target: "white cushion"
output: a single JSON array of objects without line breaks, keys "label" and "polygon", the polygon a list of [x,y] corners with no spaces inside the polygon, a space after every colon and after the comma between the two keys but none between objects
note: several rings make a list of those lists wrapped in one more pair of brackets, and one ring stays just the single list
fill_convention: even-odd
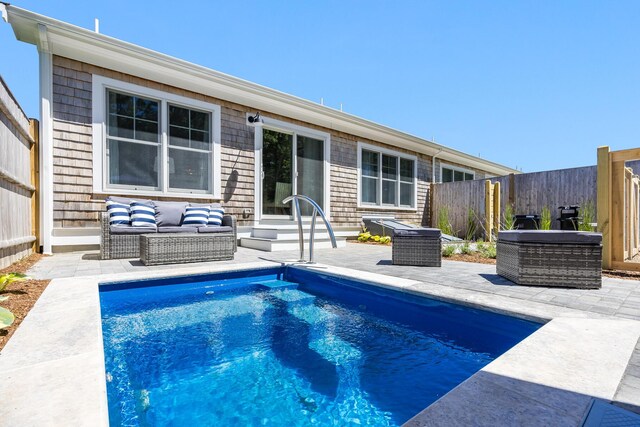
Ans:
[{"label": "white cushion", "polygon": [[155,211],[154,206],[147,204],[136,202],[132,202],[130,206],[131,218],[131,225],[134,227],[156,227],[155,215]]},{"label": "white cushion", "polygon": [[213,207],[209,210],[207,226],[221,226],[222,224],[222,217],[224,216],[224,212],[225,212],[223,207]]},{"label": "white cushion", "polygon": [[203,226],[207,225],[209,217],[209,211],[210,211],[208,207],[192,207],[188,206],[186,209],[182,226],[190,227],[197,226]]}]

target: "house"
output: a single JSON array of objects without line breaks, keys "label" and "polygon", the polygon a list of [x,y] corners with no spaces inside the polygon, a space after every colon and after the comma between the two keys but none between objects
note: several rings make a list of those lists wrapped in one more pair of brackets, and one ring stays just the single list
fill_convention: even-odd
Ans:
[{"label": "house", "polygon": [[107,195],[126,195],[159,200],[222,201],[228,212],[238,216],[242,245],[264,249],[290,248],[293,243],[291,207],[282,204],[282,198],[292,193],[306,194],[319,202],[340,236],[357,233],[363,215],[389,216],[419,224],[429,223],[428,194],[430,182],[477,179],[518,171],[346,113],[54,19],[7,4],[0,4],[3,19],[11,25],[18,40],[37,46],[39,55],[40,115],[41,240],[44,253],[94,247],[99,244],[99,215]]}]

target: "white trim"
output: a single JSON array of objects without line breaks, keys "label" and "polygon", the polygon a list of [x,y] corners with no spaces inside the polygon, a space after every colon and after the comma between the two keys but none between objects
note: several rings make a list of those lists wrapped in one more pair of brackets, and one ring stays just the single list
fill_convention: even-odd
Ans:
[{"label": "white trim", "polygon": [[[126,195],[136,195],[217,199],[222,199],[221,178],[221,106],[149,88],[94,74],[92,80],[93,166],[93,192],[100,194],[114,193]],[[212,189],[211,193],[203,192],[188,192],[172,190],[168,188],[168,176],[164,171],[167,162],[161,161],[161,167],[160,190],[137,190],[106,185],[106,174],[104,168],[106,164],[106,157],[104,148],[106,131],[106,89],[110,89],[153,98],[160,103],[161,158],[167,159],[168,153],[168,104],[177,104],[181,106],[194,108],[212,113],[211,127],[212,145]]]},{"label": "white trim", "polygon": [[[254,171],[255,175],[254,222],[256,225],[262,218],[276,218],[276,216],[266,215],[262,215],[262,164],[263,130],[264,128],[272,130],[320,139],[324,141],[324,179],[323,209],[326,217],[330,220],[330,206],[331,150],[331,134],[314,129],[275,119],[261,115],[262,124],[256,126],[252,126],[254,130],[254,148],[255,162]],[[246,118],[255,114],[250,113],[246,113]],[[292,185],[293,191],[295,191],[295,185]]]},{"label": "white trim", "polygon": [[258,111],[266,111],[354,135],[362,138],[378,141],[430,156],[442,151],[440,158],[456,163],[464,164],[497,175],[504,175],[521,172],[514,169],[437,144],[433,142],[332,108],[247,81],[198,65],[51,18],[11,5],[7,5],[8,19],[18,40],[35,44],[37,23],[42,23],[49,28],[52,52],[57,55],[155,81],[243,105],[247,105]]},{"label": "white trim", "polygon": [[[417,205],[418,179],[417,172],[418,160],[417,156],[400,152],[375,145],[373,145],[358,141],[357,146],[357,209],[364,209],[393,211],[417,211]],[[361,200],[361,183],[362,177],[361,173],[362,167],[362,149],[394,157],[407,159],[413,161],[414,168],[413,175],[414,182],[413,201],[413,206],[409,207],[400,205],[400,166],[398,161],[397,195],[398,205],[394,205],[382,204],[382,188],[381,167],[379,173],[379,180],[380,184],[378,190],[379,204],[363,204]],[[381,164],[381,155],[378,163]]]},{"label": "white trim", "polygon": [[[440,176],[439,183],[443,183],[442,179],[443,175],[442,172],[443,168],[451,169],[451,170],[473,175],[473,179],[475,179],[475,176],[476,172],[472,170],[457,166],[451,165],[446,163],[440,162]],[[451,182],[460,182],[455,180]]]},{"label": "white trim", "polygon": [[40,169],[40,208],[41,212],[39,225],[43,254],[52,254],[52,236],[54,219],[53,204],[53,115],[52,111],[53,89],[53,78],[52,55],[48,49],[49,44],[47,29],[42,24],[39,28],[40,43],[38,44],[39,62],[40,118],[40,151],[39,155]]}]

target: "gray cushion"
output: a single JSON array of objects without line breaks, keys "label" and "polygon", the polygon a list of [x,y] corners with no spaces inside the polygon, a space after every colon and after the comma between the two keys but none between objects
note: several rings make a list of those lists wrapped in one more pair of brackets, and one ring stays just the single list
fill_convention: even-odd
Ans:
[{"label": "gray cushion", "polygon": [[397,229],[393,231],[394,236],[419,236],[426,237],[441,238],[441,230],[436,228],[414,228],[412,229],[409,228],[405,229]]},{"label": "gray cushion", "polygon": [[158,227],[158,233],[197,233],[197,227],[184,226],[167,226],[163,227]]},{"label": "gray cushion", "polygon": [[231,233],[233,232],[233,228],[229,226],[222,226],[214,227],[208,226],[210,227],[199,227],[198,229],[198,233]]},{"label": "gray cushion", "polygon": [[119,203],[127,204],[128,206],[132,202],[134,201],[146,204],[150,204],[154,203],[150,200],[139,198],[131,197],[109,196],[104,200],[110,200]]},{"label": "gray cushion", "polygon": [[156,227],[135,227],[127,225],[110,225],[110,234],[117,235],[135,235],[152,233],[156,233]]},{"label": "gray cushion", "polygon": [[155,201],[154,203],[156,214],[156,223],[159,227],[174,226],[178,226],[181,224],[185,210],[188,204],[187,202],[173,202]]},{"label": "gray cushion", "polygon": [[499,231],[497,240],[507,242],[534,243],[539,243],[558,244],[562,243],[571,244],[579,244],[594,245],[601,244],[603,236],[599,233],[576,231],[546,230],[512,230],[508,231]]},{"label": "gray cushion", "polygon": [[189,203],[189,206],[192,207],[221,207],[221,204],[219,203],[210,203],[206,204],[196,203]]}]

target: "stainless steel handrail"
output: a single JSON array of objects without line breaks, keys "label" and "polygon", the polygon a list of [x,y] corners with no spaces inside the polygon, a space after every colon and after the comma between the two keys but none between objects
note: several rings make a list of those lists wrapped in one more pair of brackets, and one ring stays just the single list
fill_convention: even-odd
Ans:
[{"label": "stainless steel handrail", "polygon": [[293,206],[295,208],[299,234],[300,256],[299,262],[305,262],[304,257],[304,237],[302,221],[302,217],[299,204],[299,200],[303,200],[309,203],[314,208],[311,223],[309,249],[309,263],[314,263],[314,239],[316,219],[317,214],[319,213],[324,222],[328,232],[333,248],[338,248],[333,230],[322,209],[313,199],[305,195],[293,195],[286,198],[282,201],[283,205],[293,200]]}]

